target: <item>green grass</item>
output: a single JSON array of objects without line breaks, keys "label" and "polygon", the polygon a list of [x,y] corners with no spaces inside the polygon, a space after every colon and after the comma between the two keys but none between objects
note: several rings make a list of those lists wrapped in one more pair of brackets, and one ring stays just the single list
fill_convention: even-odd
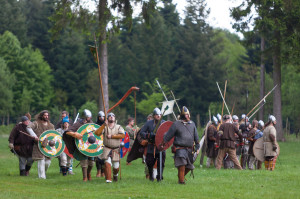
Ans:
[{"label": "green grass", "polygon": [[[186,185],[177,185],[177,171],[173,163],[172,154],[168,151],[164,176],[164,181],[160,183],[155,182],[151,182],[145,179],[144,171],[144,167],[140,159],[135,161],[129,166],[125,165],[125,160],[122,160],[122,180],[116,183],[106,184],[104,178],[95,178],[96,172],[96,168],[93,169],[92,174],[93,180],[90,182],[82,183],[82,176],[80,166],[74,169],[75,175],[63,177],[59,174],[58,159],[54,158],[48,171],[46,180],[37,179],[37,163],[34,164],[29,177],[20,177],[18,169],[18,160],[8,149],[8,136],[1,135],[0,140],[0,198],[61,198],[290,198],[300,198],[299,188],[300,186],[300,153],[299,142],[292,142],[280,143],[281,153],[277,162],[275,171],[272,172],[264,170],[256,171],[220,170],[203,168],[199,168],[199,157],[195,164],[196,168],[194,171],[195,177],[193,180],[188,174]],[[75,160],[74,165],[79,163]]]}]

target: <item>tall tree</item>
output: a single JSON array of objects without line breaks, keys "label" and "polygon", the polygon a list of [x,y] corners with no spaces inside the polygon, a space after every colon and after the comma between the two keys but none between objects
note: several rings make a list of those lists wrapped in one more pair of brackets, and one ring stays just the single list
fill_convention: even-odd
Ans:
[{"label": "tall tree", "polygon": [[[108,34],[119,30],[120,24],[124,24],[130,28],[131,30],[133,8],[132,7],[132,3],[140,3],[142,6],[142,13],[144,18],[146,22],[149,22],[150,17],[153,10],[155,10],[156,0],[152,0],[148,1],[144,0],[119,0],[115,1],[101,0],[97,1],[96,6],[97,8],[93,14],[83,7],[79,0],[72,1],[70,0],[56,0],[56,12],[52,19],[55,23],[52,29],[54,36],[58,34],[64,27],[69,26],[78,29],[87,34],[91,36],[91,32],[96,31],[98,38],[99,50],[99,54],[103,85],[104,104],[108,107],[109,103],[108,86],[108,69],[107,40],[109,39]],[[112,26],[112,28],[108,33],[107,30],[109,22]],[[100,103],[100,109],[104,110],[103,109],[102,103]],[[117,12],[118,16],[114,16],[113,12]]]}]

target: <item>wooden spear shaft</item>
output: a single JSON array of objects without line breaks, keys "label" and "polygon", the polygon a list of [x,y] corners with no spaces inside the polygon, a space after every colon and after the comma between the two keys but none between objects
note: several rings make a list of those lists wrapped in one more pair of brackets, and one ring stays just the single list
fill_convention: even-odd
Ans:
[{"label": "wooden spear shaft", "polygon": [[225,103],[226,95],[227,81],[226,79],[225,84],[224,95],[224,99],[222,107],[222,112],[221,116],[223,117],[224,103]]},{"label": "wooden spear shaft", "polygon": [[136,91],[134,91],[134,102],[135,116],[135,125],[137,125],[137,124],[136,117],[137,119],[136,112]]},{"label": "wooden spear shaft", "polygon": [[107,114],[105,105],[104,96],[103,90],[102,79],[100,66],[98,53],[97,42],[95,32],[94,34],[95,46],[97,59],[98,67],[99,76],[100,86],[100,91],[102,95],[102,99],[104,110],[105,118],[106,120],[106,114]]}]

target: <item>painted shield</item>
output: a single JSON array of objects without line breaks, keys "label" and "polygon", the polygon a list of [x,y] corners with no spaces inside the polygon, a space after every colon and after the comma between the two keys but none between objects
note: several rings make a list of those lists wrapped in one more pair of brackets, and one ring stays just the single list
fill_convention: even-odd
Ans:
[{"label": "painted shield", "polygon": [[[62,139],[62,137],[60,133],[54,130],[49,130],[44,132],[40,135],[38,143],[38,147],[42,154],[43,154],[48,157],[56,157],[60,155],[64,150],[65,148],[65,144]],[[46,142],[44,146],[46,147],[43,147],[42,145],[43,141]]]},{"label": "painted shield", "polygon": [[83,136],[82,139],[75,139],[75,144],[78,150],[84,155],[90,157],[95,157],[103,153],[103,135],[99,136],[98,136],[94,134],[95,132],[100,126],[96,124],[92,123],[88,123],[81,126],[77,131],[79,133]]},{"label": "painted shield", "polygon": [[[263,137],[262,137],[258,139],[257,139],[254,144],[253,148],[253,152],[255,156],[258,160],[262,162],[265,161],[264,150],[264,144]],[[280,150],[279,145],[277,143],[277,149],[276,151],[279,156]]]},{"label": "painted shield", "polygon": [[120,138],[120,142],[124,142],[124,148],[123,146],[120,150],[120,155],[122,159],[130,149],[130,140],[129,135],[126,131],[125,133],[125,138],[121,139]]},{"label": "painted shield", "polygon": [[[160,145],[162,143],[164,135],[168,132],[169,128],[172,126],[173,122],[171,121],[167,121],[163,123],[162,123],[157,130],[155,138],[155,142],[156,146]],[[163,149],[164,150],[168,149],[173,143],[174,141],[174,137],[167,143],[165,143],[165,145]]]}]

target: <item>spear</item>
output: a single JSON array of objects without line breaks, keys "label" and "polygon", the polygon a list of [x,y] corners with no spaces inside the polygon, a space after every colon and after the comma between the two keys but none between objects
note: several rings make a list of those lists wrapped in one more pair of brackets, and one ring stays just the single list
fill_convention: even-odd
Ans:
[{"label": "spear", "polygon": [[223,117],[224,104],[226,97],[226,93],[227,83],[227,79],[225,82],[224,95],[224,99],[222,107],[222,112],[221,116]]},{"label": "spear", "polygon": [[218,88],[221,96],[225,105],[226,108],[229,114],[230,115],[231,115],[225,100],[223,96],[220,88],[218,82],[216,82]]},{"label": "spear", "polygon": [[268,95],[270,95],[277,86],[276,84],[274,88],[273,86],[273,89],[270,90],[261,100],[262,101],[258,101],[260,102],[256,104],[256,106],[246,115],[248,116],[260,103],[265,100]]},{"label": "spear", "polygon": [[172,96],[174,99],[176,105],[178,109],[179,113],[181,112],[178,104],[172,91],[173,90],[170,91]]}]

